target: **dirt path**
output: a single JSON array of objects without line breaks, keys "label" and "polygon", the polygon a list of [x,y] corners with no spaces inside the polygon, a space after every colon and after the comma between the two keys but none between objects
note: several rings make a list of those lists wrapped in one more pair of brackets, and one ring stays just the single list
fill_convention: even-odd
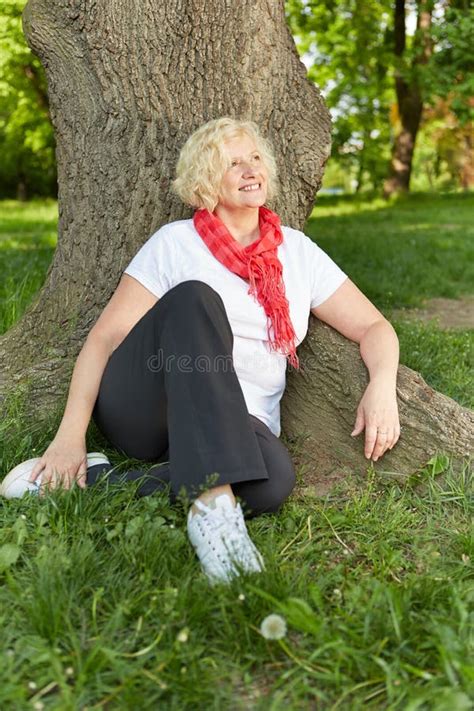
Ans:
[{"label": "dirt path", "polygon": [[436,321],[440,329],[474,329],[474,296],[468,296],[458,299],[435,298],[424,301],[422,308],[410,309],[400,309],[394,310],[389,318],[400,320],[418,320],[423,322]]}]

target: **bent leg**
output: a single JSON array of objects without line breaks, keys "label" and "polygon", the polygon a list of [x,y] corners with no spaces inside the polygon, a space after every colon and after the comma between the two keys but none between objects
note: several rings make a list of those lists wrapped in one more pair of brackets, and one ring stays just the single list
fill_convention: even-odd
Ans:
[{"label": "bent leg", "polygon": [[[252,414],[250,417],[265,464],[268,478],[256,480],[236,482],[231,485],[234,495],[241,499],[245,516],[249,518],[265,513],[276,512],[287,499],[295,486],[296,478],[294,467],[288,451],[279,438],[275,436],[265,424]],[[170,466],[168,462],[150,467],[145,479],[141,483],[137,491],[138,496],[146,496],[164,490],[170,482]],[[136,469],[128,471],[123,474],[112,472],[110,481],[135,481],[145,476],[145,471]],[[101,468],[98,464],[95,468],[96,472],[89,470],[87,480],[88,486],[96,483],[98,476],[101,472]],[[171,500],[175,501],[175,497],[171,491]]]},{"label": "bent leg", "polygon": [[139,321],[112,355],[104,372],[93,414],[96,424],[110,442],[129,456],[147,461],[162,460],[169,448],[169,476],[172,490],[177,494],[183,487],[191,497],[201,489],[235,482],[268,478],[265,464],[232,361],[233,336],[222,299],[213,289],[203,282],[193,280],[181,283],[166,293]]}]

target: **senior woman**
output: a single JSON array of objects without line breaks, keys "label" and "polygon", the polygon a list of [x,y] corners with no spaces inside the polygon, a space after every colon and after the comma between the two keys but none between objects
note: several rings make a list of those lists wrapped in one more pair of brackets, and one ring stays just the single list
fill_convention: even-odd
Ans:
[{"label": "senior woman", "polygon": [[[184,203],[195,208],[194,218],[167,223],[148,239],[126,268],[117,289],[90,332],[75,366],[64,416],[54,440],[40,459],[31,461],[29,480],[48,488],[95,483],[97,472],[109,468],[107,461],[86,453],[85,434],[91,415],[108,442],[132,458],[156,463],[140,493],[148,493],[169,483],[173,499],[183,492],[191,503],[187,521],[188,535],[210,581],[225,581],[242,571],[261,571],[264,561],[247,534],[244,516],[277,511],[293,489],[296,475],[289,455],[280,438],[280,401],[284,391],[287,362],[298,369],[297,346],[307,334],[309,311],[359,345],[371,379],[358,407],[353,437],[365,430],[365,456],[376,460],[396,444],[400,431],[396,398],[398,342],[393,328],[336,264],[304,233],[281,224],[278,216],[264,205],[276,192],[276,164],[270,143],[261,135],[256,123],[223,117],[200,126],[187,140],[180,153],[173,189]],[[130,471],[128,479],[144,472]]]}]

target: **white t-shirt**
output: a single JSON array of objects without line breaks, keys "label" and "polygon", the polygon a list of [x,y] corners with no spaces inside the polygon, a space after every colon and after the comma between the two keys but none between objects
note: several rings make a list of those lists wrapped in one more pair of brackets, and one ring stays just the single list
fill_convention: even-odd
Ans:
[{"label": "white t-shirt", "polygon": [[[224,303],[234,338],[233,356],[234,368],[242,389],[248,412],[263,421],[276,436],[280,437],[280,401],[285,388],[287,360],[286,356],[269,348],[267,337],[267,317],[263,308],[254,297],[248,294],[249,283],[229,270],[214,257],[194,227],[192,218],[166,224],[150,237],[134,257],[124,272],[137,280],[158,298],[182,281],[197,280],[205,282],[219,293]],[[305,338],[308,328],[310,309],[321,305],[348,277],[326,253],[301,231],[282,225],[283,241],[276,251],[282,265],[286,296],[289,302],[291,320],[296,334],[297,345]]]}]

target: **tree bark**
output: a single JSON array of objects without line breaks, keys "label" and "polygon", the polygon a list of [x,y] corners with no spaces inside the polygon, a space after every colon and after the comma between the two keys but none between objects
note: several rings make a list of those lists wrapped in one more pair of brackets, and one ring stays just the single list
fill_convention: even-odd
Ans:
[{"label": "tree bark", "polygon": [[[281,188],[280,196],[270,207],[280,214],[284,223],[301,229],[311,211],[330,149],[330,115],[317,88],[309,82],[286,24],[283,1],[247,0],[237,3],[208,0],[158,3],[151,0],[111,0],[97,4],[88,0],[29,0],[24,12],[24,27],[28,42],[46,68],[51,116],[56,135],[58,174],[59,226],[58,245],[43,288],[23,318],[0,340],[0,393],[5,411],[18,392],[24,399],[22,416],[38,423],[58,412],[64,401],[73,364],[86,336],[115,289],[125,266],[150,234],[167,222],[192,216],[169,190],[179,150],[192,131],[207,120],[224,115],[254,119],[276,147]],[[328,392],[329,403],[348,416],[343,382],[350,382],[355,357],[353,347],[346,339],[334,341],[324,329],[323,379],[332,377],[332,357],[352,366],[341,374],[340,386]],[[285,400],[285,427],[291,435],[315,426],[302,389],[306,378],[291,378]],[[328,448],[326,472],[340,465],[342,449],[348,467],[358,454],[359,443],[346,442],[346,435],[334,425],[333,416],[319,417],[314,434],[315,440],[335,438],[333,459]],[[423,422],[423,399],[417,400],[418,414],[413,426]],[[452,412],[452,419],[464,417],[461,407]],[[411,462],[409,450],[402,455]]]},{"label": "tree bark", "polygon": [[395,193],[408,192],[410,186],[411,170],[417,135],[420,125],[423,108],[423,102],[418,73],[418,67],[426,63],[431,53],[431,26],[432,0],[418,0],[418,6],[417,27],[414,45],[414,56],[409,64],[406,55],[405,0],[396,0],[394,9],[395,45],[395,55],[398,65],[395,71],[395,85],[400,126],[394,140],[389,176],[384,184],[384,196],[387,197]]}]

